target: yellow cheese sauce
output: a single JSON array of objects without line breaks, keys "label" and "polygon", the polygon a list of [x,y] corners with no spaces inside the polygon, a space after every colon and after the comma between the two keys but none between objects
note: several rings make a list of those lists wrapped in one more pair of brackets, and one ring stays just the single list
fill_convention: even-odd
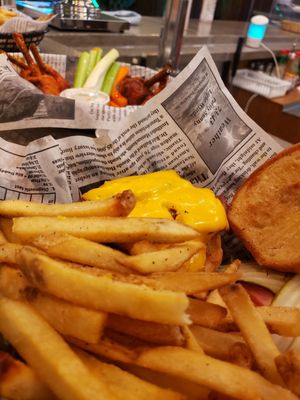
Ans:
[{"label": "yellow cheese sauce", "polygon": [[[200,241],[206,243],[209,237],[209,234],[219,232],[228,227],[228,223],[225,211],[221,202],[210,189],[194,187],[190,182],[182,178],[174,170],[156,172],[144,175],[125,177],[106,182],[99,188],[90,191],[83,195],[84,200],[100,200],[117,194],[125,190],[129,189],[133,191],[136,197],[136,205],[128,217],[144,217],[173,219],[190,226],[202,233]],[[189,271],[195,271],[203,269],[206,259],[206,249],[201,250],[182,266]]]},{"label": "yellow cheese sauce", "polygon": [[132,190],[136,197],[136,205],[128,217],[145,217],[173,219],[190,226],[202,233],[206,234],[220,231],[227,228],[228,224],[225,211],[221,202],[210,189],[194,187],[190,182],[182,178],[173,170],[160,171],[144,175],[124,177],[110,181],[105,182],[100,188],[94,189],[83,195],[84,200],[98,200],[107,198],[128,189]]}]

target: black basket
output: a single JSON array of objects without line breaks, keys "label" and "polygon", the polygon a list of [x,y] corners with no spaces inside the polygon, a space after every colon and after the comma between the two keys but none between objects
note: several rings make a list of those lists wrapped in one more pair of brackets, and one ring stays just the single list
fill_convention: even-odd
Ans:
[{"label": "black basket", "polygon": [[[19,52],[19,50],[12,36],[12,33],[0,33],[0,49],[7,52]],[[38,31],[40,32],[35,31],[24,33],[23,34],[24,39],[26,43],[27,47],[31,44],[33,43],[37,45],[41,42],[47,30],[45,31]]]}]

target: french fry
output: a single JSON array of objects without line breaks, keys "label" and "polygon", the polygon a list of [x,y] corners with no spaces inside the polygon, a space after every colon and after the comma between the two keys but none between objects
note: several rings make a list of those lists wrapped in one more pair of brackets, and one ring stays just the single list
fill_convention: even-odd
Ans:
[{"label": "french fry", "polygon": [[87,309],[54,297],[43,294],[37,289],[30,286],[27,280],[23,275],[21,271],[5,266],[0,269],[0,293],[14,300],[21,300],[29,302],[45,319],[53,327],[59,332],[64,335],[69,335],[91,343],[97,343],[102,335],[106,321],[106,314],[101,312]]},{"label": "french fry", "polygon": [[239,334],[233,333],[227,333],[221,332],[208,328],[197,325],[191,325],[190,329],[198,343],[207,355],[220,359],[229,361],[230,357],[232,346],[238,343],[245,343],[243,339]]},{"label": "french fry", "polygon": [[149,342],[164,345],[169,345],[180,346],[184,345],[185,339],[180,328],[181,327],[176,326],[160,324],[153,322],[137,320],[122,316],[110,314],[107,319],[107,327],[118,332],[122,332],[124,333]]},{"label": "french fry", "polygon": [[227,305],[234,320],[241,332],[246,342],[249,346],[254,356],[258,366],[263,376],[264,376],[272,382],[278,384],[283,385],[283,382],[277,370],[275,363],[275,359],[280,353],[273,341],[271,336],[262,318],[251,301],[245,289],[239,284],[235,284],[219,289],[221,296]]},{"label": "french fry", "polygon": [[16,243],[22,243],[21,239],[16,235],[12,232],[13,220],[9,218],[0,217],[0,228],[4,235],[6,239],[6,241]]},{"label": "french fry", "polygon": [[54,392],[56,396],[63,400],[73,399],[76,400],[88,400],[101,397],[101,399],[112,400],[116,399],[109,390],[106,384],[95,377],[74,353],[61,337],[42,317],[38,315],[30,305],[3,297],[0,297],[0,331],[4,336],[16,349],[22,357],[34,370],[42,381]]},{"label": "french fry", "polygon": [[2,231],[0,227],[0,244],[7,243],[7,240],[3,232]]},{"label": "french fry", "polygon": [[126,345],[116,341],[116,340],[106,336],[103,336],[99,342],[95,344],[85,342],[73,337],[65,336],[66,341],[71,344],[90,353],[103,357],[110,360],[127,363],[129,364],[134,363],[138,356],[144,348],[145,346],[148,348],[150,344],[143,346],[134,344],[127,343]]},{"label": "french fry", "polygon": [[168,272],[154,273],[145,278],[153,279],[153,283],[149,280],[146,284],[157,289],[163,288],[176,291],[182,291],[189,295],[200,292],[215,289],[231,283],[239,279],[240,275],[238,272],[230,274],[218,272],[183,272],[179,271],[177,272]]},{"label": "french fry", "polygon": [[222,268],[223,272],[230,273],[236,272],[238,271],[240,266],[243,263],[238,259],[236,259],[231,262],[231,263],[224,266],[224,268]]},{"label": "french fry", "polygon": [[106,321],[106,314],[102,312],[91,310],[50,296],[44,295],[41,293],[37,293],[36,297],[32,298],[30,302],[37,311],[59,332],[64,335],[69,335],[85,341],[89,343],[97,343],[101,337]]},{"label": "french fry", "polygon": [[124,273],[133,272],[125,267],[127,255],[121,252],[104,245],[85,239],[76,237],[68,234],[62,234],[55,232],[54,233],[39,236],[33,240],[33,244],[44,251],[51,256],[98,268],[103,268]]},{"label": "french fry", "polygon": [[37,291],[38,290],[29,285],[28,281],[24,277],[23,273],[19,270],[12,268],[8,265],[2,264],[0,268],[0,294],[8,297],[14,300],[23,300],[24,296],[29,297],[31,292],[34,292],[34,296]]},{"label": "french fry", "polygon": [[52,392],[48,388],[45,384],[41,382],[32,369],[22,362],[17,360],[7,353],[0,352],[0,397],[6,398],[12,400],[55,400],[56,398]]},{"label": "french fry", "polygon": [[118,243],[135,241],[145,239],[155,242],[165,242],[176,243],[194,239],[201,235],[196,230],[172,220],[165,219],[145,218],[130,218],[108,217],[88,217],[84,218],[76,217],[37,217],[22,217],[13,219],[13,233],[17,235],[21,240],[30,240],[36,236],[53,232],[66,233],[98,242],[109,243],[115,242]]},{"label": "french fry", "polygon": [[15,264],[17,263],[16,258],[17,253],[24,247],[20,244],[16,243],[5,242],[7,243],[0,244],[0,263]]},{"label": "french fry", "polygon": [[229,352],[229,361],[234,364],[238,365],[245,368],[252,369],[252,368],[254,364],[254,358],[247,344],[242,342],[236,342],[230,347]]},{"label": "french fry", "polygon": [[81,350],[73,348],[76,354],[95,376],[102,380],[106,383],[113,394],[118,398],[124,400],[147,400],[151,399],[160,400],[184,400],[184,396],[171,390],[164,389],[150,383],[146,382],[114,365],[101,362],[101,361]]},{"label": "french fry", "polygon": [[150,252],[139,254],[140,255],[131,256],[124,260],[124,264],[129,268],[133,269],[143,274],[147,274],[155,272],[172,271],[176,271],[188,260],[196,253],[201,249],[205,248],[205,244],[199,241],[193,240],[195,241],[189,241],[173,245],[166,249]]},{"label": "french fry", "polygon": [[170,247],[170,244],[164,243],[153,243],[146,240],[142,240],[134,243],[128,243],[127,245],[127,249],[131,256],[132,255],[137,255],[145,253],[154,252],[161,250],[164,250]]},{"label": "french fry", "polygon": [[[174,271],[169,271],[153,273],[148,275],[128,274],[128,275],[116,272],[115,270],[110,272],[112,278],[122,282],[140,285],[145,285],[156,290],[170,290],[176,292],[183,292],[189,295],[194,295],[194,293],[206,292],[208,290],[217,287],[221,287],[226,284],[234,282],[240,278],[239,272],[231,274],[215,272],[212,273],[199,271],[200,272]],[[108,272],[107,270],[97,269],[86,267],[81,267],[81,270],[86,272],[95,276],[107,276]],[[75,269],[79,265],[74,265]]]},{"label": "french fry", "polygon": [[221,236],[218,232],[217,234],[213,235],[208,242],[207,246],[206,257],[205,265],[205,269],[207,272],[211,272],[216,271],[216,269],[220,266],[222,261],[223,253],[221,242]]},{"label": "french fry", "polygon": [[[260,306],[255,308],[264,321],[268,328],[271,333],[275,333],[281,336],[295,337],[300,336],[300,311],[298,307],[265,306]],[[230,313],[228,309],[228,313],[226,317],[218,323],[217,322],[210,327],[220,330],[225,331],[230,331],[238,329],[234,322]],[[213,304],[223,304],[224,307],[227,307],[220,296],[217,291],[212,291],[209,295],[207,301]]]},{"label": "french fry", "polygon": [[183,326],[182,328],[186,341],[185,348],[192,351],[198,352],[202,354],[204,354],[203,350],[199,343],[196,339],[193,333],[188,326]]},{"label": "french fry", "polygon": [[131,190],[127,190],[117,195],[103,200],[78,202],[62,204],[44,204],[20,200],[4,200],[0,201],[0,215],[11,218],[14,217],[26,217],[39,216],[52,217],[56,216],[81,217],[106,216],[117,217],[126,216],[131,212],[135,205],[135,196]]},{"label": "french fry", "polygon": [[271,332],[283,336],[293,337],[300,336],[300,309],[296,307],[286,307],[266,306],[257,307],[257,310]]},{"label": "french fry", "polygon": [[189,380],[209,388],[218,392],[237,399],[248,400],[260,399],[269,400],[279,399],[283,400],[296,400],[297,397],[291,392],[278,385],[273,384],[258,374],[245,368],[192,351],[178,347],[160,347],[147,350],[141,353],[135,361],[135,363],[141,366]]},{"label": "french fry", "polygon": [[134,374],[142,379],[162,387],[168,388],[184,394],[188,400],[208,400],[209,396],[210,390],[205,387],[185,379],[173,376],[145,368],[132,364],[118,363],[122,368],[129,372]]},{"label": "french fry", "polygon": [[[238,399],[245,400],[252,400],[257,399],[272,400],[279,398],[282,400],[296,400],[296,396],[287,390],[277,385],[271,383],[258,374],[245,368],[192,351],[178,347],[161,347],[139,346],[121,344],[107,338],[103,338],[98,344],[89,344],[70,338],[70,342],[87,351],[98,355],[103,356],[115,361],[129,364],[133,364],[169,375],[173,375],[179,379],[185,379],[189,381]],[[134,371],[134,367],[128,369]]]},{"label": "french fry", "polygon": [[[153,273],[148,275],[128,274],[128,275],[116,272],[115,270],[110,272],[112,278],[120,282],[129,283],[140,285],[145,285],[156,290],[170,290],[176,292],[182,292],[192,296],[195,293],[205,292],[216,287],[221,287],[226,284],[234,282],[240,278],[239,272],[231,274],[215,272],[211,273],[207,272],[168,271]],[[84,271],[95,276],[107,276],[108,272],[107,270],[97,269],[83,266],[85,267],[80,267],[82,271]],[[78,265],[74,265],[74,268],[79,267]]]},{"label": "french fry", "polygon": [[189,306],[187,311],[193,323],[210,328],[213,328],[220,325],[220,324],[225,317],[227,313],[226,309],[218,305],[212,304],[205,301],[191,298],[189,298]]},{"label": "french fry", "polygon": [[289,389],[298,396],[300,396],[300,353],[299,349],[293,349],[287,351],[284,353],[279,355],[275,360],[276,365],[281,376]]},{"label": "french fry", "polygon": [[188,324],[190,320],[185,312],[188,306],[188,299],[184,293],[180,293],[164,290],[154,290],[145,286],[117,281],[107,274],[102,276],[95,276],[87,273],[83,270],[72,268],[68,264],[54,260],[46,256],[34,253],[31,249],[25,247],[20,252],[18,256],[18,264],[31,285],[41,290],[63,299],[92,309],[124,315],[133,318],[161,323],[177,325]]}]

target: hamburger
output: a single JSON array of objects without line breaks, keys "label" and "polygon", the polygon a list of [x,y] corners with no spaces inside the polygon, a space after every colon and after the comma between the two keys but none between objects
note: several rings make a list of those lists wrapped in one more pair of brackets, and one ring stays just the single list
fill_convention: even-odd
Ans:
[{"label": "hamburger", "polygon": [[272,158],[259,168],[244,182],[235,195],[228,211],[228,217],[231,229],[249,251],[260,266],[286,272],[300,272],[300,143],[284,150]]}]

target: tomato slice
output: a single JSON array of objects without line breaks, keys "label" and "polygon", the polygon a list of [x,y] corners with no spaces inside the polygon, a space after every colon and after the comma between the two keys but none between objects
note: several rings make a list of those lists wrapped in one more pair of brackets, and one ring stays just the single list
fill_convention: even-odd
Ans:
[{"label": "tomato slice", "polygon": [[258,285],[252,283],[246,282],[241,282],[241,283],[248,293],[254,305],[259,306],[267,306],[271,305],[272,301],[273,301],[274,295],[270,290]]}]

